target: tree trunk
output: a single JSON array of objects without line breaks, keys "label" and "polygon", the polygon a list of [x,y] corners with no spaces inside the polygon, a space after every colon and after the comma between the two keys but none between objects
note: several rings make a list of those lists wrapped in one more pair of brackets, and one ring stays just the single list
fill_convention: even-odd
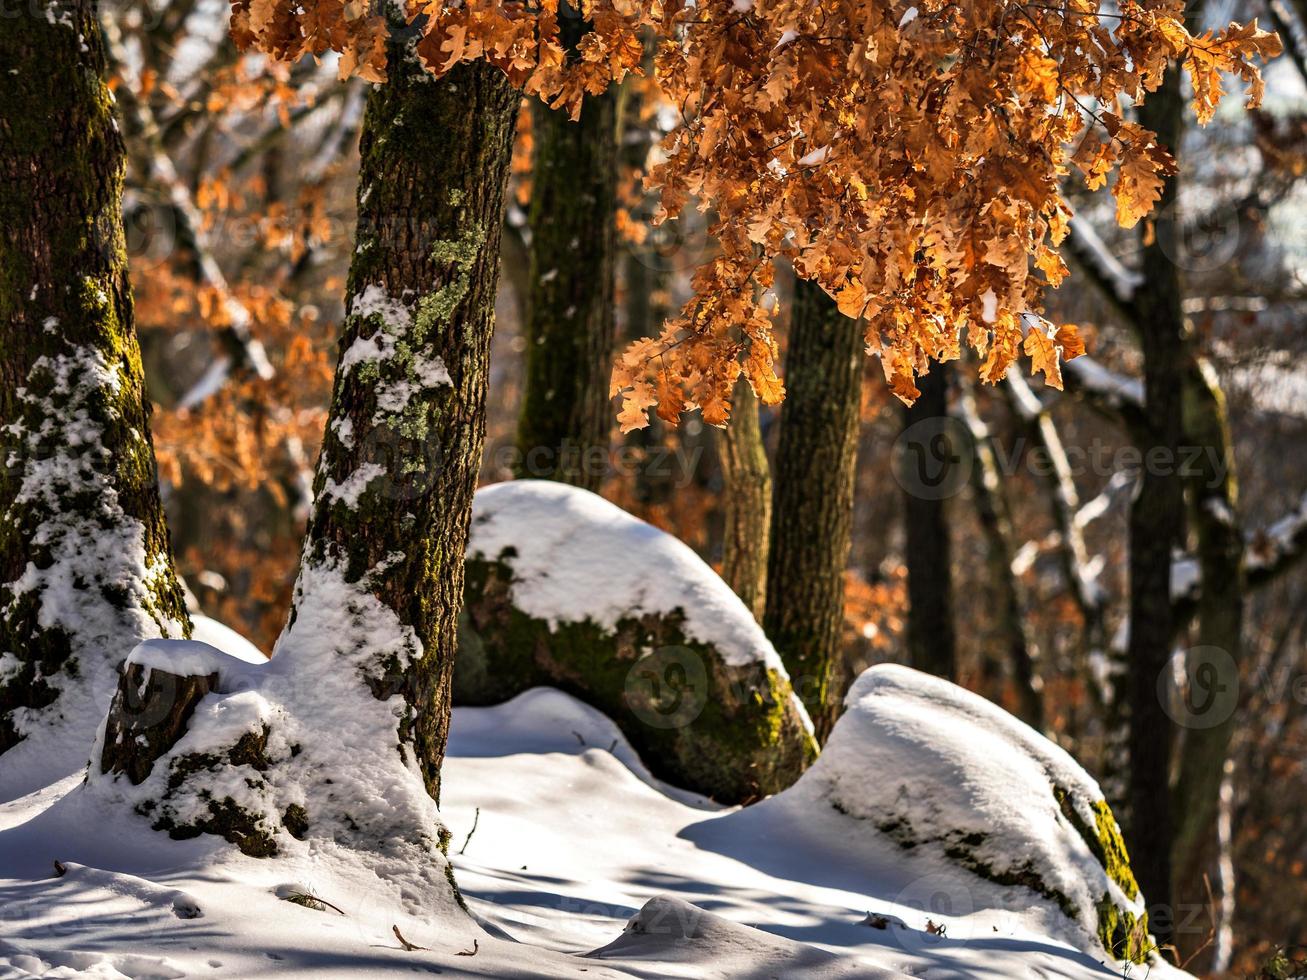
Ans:
[{"label": "tree trunk", "polygon": [[[465,547],[484,438],[488,367],[504,202],[518,94],[501,72],[482,62],[461,64],[436,81],[396,51],[392,53],[390,79],[370,91],[362,132],[356,244],[347,287],[347,309],[326,433],[315,479],[315,498],[290,617],[272,658],[250,690],[215,690],[216,698],[244,698],[245,731],[231,720],[204,741],[240,735],[223,750],[187,756],[158,732],[137,732],[142,751],[161,758],[131,800],[173,837],[218,834],[252,856],[272,856],[305,837],[324,838],[365,855],[380,853],[393,870],[399,848],[412,851],[402,860],[432,887],[422,901],[454,902],[439,846],[447,837],[435,810],[450,716],[453,660],[463,591]],[[104,746],[101,769],[140,778],[147,769]],[[239,804],[221,793],[237,777],[247,787]],[[210,724],[222,701],[189,724]],[[109,729],[136,731],[111,717]],[[114,705],[131,699],[122,688]],[[179,727],[161,711],[162,725]]]},{"label": "tree trunk", "polygon": [[[505,190],[518,95],[498,69],[476,63],[459,65],[437,83],[408,67],[370,94],[362,135],[358,233],[348,284],[348,309],[328,424],[304,555],[304,569],[337,569],[350,586],[373,595],[413,632],[415,662],[397,676],[377,677],[374,695],[387,698],[398,688],[410,707],[412,728],[406,732],[432,798],[436,798],[449,721],[452,667],[463,588],[464,551],[484,438],[489,356]],[[370,636],[339,637],[341,647],[373,642]],[[304,583],[313,579],[302,572],[295,608],[305,605]]]},{"label": "tree trunk", "polygon": [[[1051,515],[1060,539],[1058,554],[1064,580],[1081,614],[1083,625],[1081,646],[1084,673],[1093,678],[1097,663],[1106,662],[1108,655],[1107,614],[1107,596],[1091,571],[1092,567],[1079,518],[1081,504],[1068,457],[1056,424],[1021,374],[1014,371],[1009,374],[1002,387],[1013,412],[1046,455],[1048,463],[1044,477]],[[1111,702],[1111,693],[1095,680],[1089,686],[1100,709]],[[1108,800],[1115,806],[1121,803],[1122,794],[1108,791]]]},{"label": "tree trunk", "polygon": [[978,517],[985,540],[990,585],[997,596],[996,619],[1006,652],[1018,703],[1017,716],[1037,730],[1044,728],[1042,682],[1026,631],[1022,587],[1012,568],[1014,558],[1012,520],[992,435],[980,413],[971,390],[965,389],[960,400],[963,420],[971,433],[975,458],[971,473],[971,485]]},{"label": "tree trunk", "polygon": [[[608,395],[613,353],[616,234],[615,217],[621,94],[616,88],[602,95],[587,97],[577,121],[535,99],[532,105],[535,148],[530,215],[531,257],[528,290],[524,395],[517,433],[517,476],[554,479],[597,491],[607,472],[609,440],[615,416]],[[562,21],[564,33],[579,23],[573,18]]]},{"label": "tree trunk", "polygon": [[863,339],[861,322],[844,317],[819,286],[797,279],[785,367],[787,396],[782,408],[775,469],[771,535],[764,628],[790,671],[792,684],[809,709],[819,740],[824,740],[839,713],[843,692],[840,688],[845,570],[851,541],[856,450],[859,430]]},{"label": "tree trunk", "polygon": [[190,631],[181,589],[176,579],[157,484],[140,355],[135,331],[121,211],[124,153],[104,76],[105,56],[92,2],[77,0],[45,8],[44,14],[5,17],[0,32],[0,334],[0,604],[0,801],[29,792],[84,765],[114,689],[116,667],[140,639]]},{"label": "tree trunk", "polygon": [[[623,456],[633,467],[633,491],[636,504],[635,514],[650,521],[671,502],[677,488],[689,482],[691,474],[678,469],[669,463],[672,448],[666,424],[653,412],[646,427],[634,430],[625,436],[625,446],[637,452]],[[658,251],[647,244],[627,243],[625,247],[623,287],[624,335],[628,342],[655,335],[669,312],[659,298],[666,294],[668,275]],[[638,122],[623,129],[623,161],[625,166],[642,172],[646,170],[653,135]],[[652,57],[646,57],[646,71],[654,70]],[[677,437],[684,440],[684,429]],[[627,99],[635,94],[627,92]]]},{"label": "tree trunk", "polygon": [[921,396],[905,411],[904,450],[908,471],[924,478],[921,483],[905,480],[905,559],[908,575],[907,647],[911,665],[919,669],[950,680],[956,677],[956,645],[953,619],[949,532],[946,508],[947,496],[961,487],[955,486],[956,449],[948,440],[957,434],[948,427],[949,368],[942,364],[933,366],[931,372],[917,380]]},{"label": "tree trunk", "polygon": [[761,623],[764,614],[771,508],[771,475],[761,432],[758,398],[746,380],[742,378],[737,382],[731,417],[727,427],[719,431],[719,455],[724,475],[725,519],[722,577]]},{"label": "tree trunk", "polygon": [[[1141,270],[1144,284],[1134,299],[1138,309],[1145,391],[1144,464],[1129,519],[1130,629],[1127,650],[1126,705],[1128,716],[1127,826],[1132,863],[1141,887],[1152,905],[1169,906],[1171,893],[1171,817],[1169,776],[1173,734],[1171,722],[1159,693],[1158,680],[1169,664],[1174,634],[1170,586],[1172,553],[1181,539],[1184,500],[1177,455],[1182,429],[1181,396],[1185,347],[1181,286],[1176,266],[1161,244],[1167,233],[1166,223],[1175,221],[1176,181],[1168,179],[1159,202],[1158,235],[1143,247]],[[1179,72],[1171,67],[1162,86],[1140,107],[1140,123],[1156,132],[1163,146],[1179,146],[1182,104]],[[1155,915],[1150,921],[1160,944],[1170,942],[1172,925],[1167,915]]]},{"label": "tree trunk", "polygon": [[[1211,365],[1191,353],[1186,365],[1183,387],[1184,445],[1203,450],[1196,470],[1186,476],[1189,492],[1189,514],[1195,534],[1201,584],[1198,602],[1196,631],[1185,675],[1193,689],[1187,702],[1196,723],[1185,727],[1172,800],[1176,823],[1172,849],[1174,896],[1184,907],[1206,903],[1205,873],[1217,881],[1219,799],[1237,714],[1245,581],[1243,563],[1243,536],[1238,515],[1237,480],[1225,399]],[[1182,960],[1205,940],[1205,934],[1176,935]]]}]

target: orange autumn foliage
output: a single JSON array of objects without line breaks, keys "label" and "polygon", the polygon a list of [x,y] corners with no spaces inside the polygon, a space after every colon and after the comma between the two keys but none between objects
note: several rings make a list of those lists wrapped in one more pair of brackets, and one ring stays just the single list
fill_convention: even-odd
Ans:
[{"label": "orange autumn foliage", "polygon": [[850,317],[866,317],[868,351],[878,354],[893,391],[906,402],[918,396],[915,380],[933,361],[959,358],[964,341],[978,353],[983,380],[997,382],[1023,350],[1052,385],[1060,386],[1060,361],[1081,349],[1073,328],[1056,329],[1036,316],[1043,289],[1066,275],[1058,250],[1071,218],[1060,184],[1074,165],[1093,188],[1114,174],[1118,221],[1129,228],[1150,212],[1174,161],[1152,133],[1127,118],[1126,108],[1157,88],[1169,63],[1181,62],[1193,81],[1197,119],[1207,122],[1221,96],[1220,72],[1236,72],[1249,83],[1249,106],[1261,99],[1261,81],[1253,62],[1279,53],[1279,39],[1251,23],[1195,37],[1185,28],[1183,0],[1122,0],[1111,13],[1092,0],[1023,3],[981,0],[584,0],[579,11],[593,27],[570,59],[559,39],[558,2],[404,0],[394,22],[354,0],[233,0],[232,32],[238,44],[284,59],[339,50],[342,73],[384,80],[390,29],[414,29],[416,57],[436,76],[462,61],[486,59],[526,92],[577,112],[581,98],[640,70],[642,29],[659,37],[656,78],[680,116],[647,180],[661,192],[660,219],[677,216],[693,202],[711,216],[717,250],[694,273],[694,296],[657,336],[631,344],[615,365],[611,391],[624,399],[619,419],[624,430],[641,427],[652,409],[669,422],[695,407],[711,425],[728,421],[732,388],[742,372],[766,405],[783,399],[773,328],[773,259],[788,258],[800,276],[818,282]]}]

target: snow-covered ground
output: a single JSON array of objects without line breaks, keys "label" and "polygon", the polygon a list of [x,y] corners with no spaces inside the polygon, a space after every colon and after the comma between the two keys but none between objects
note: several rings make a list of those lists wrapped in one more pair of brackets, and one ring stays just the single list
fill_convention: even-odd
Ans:
[{"label": "snow-covered ground", "polygon": [[[1020,835],[1024,812],[1038,860],[1071,869],[1084,858],[1056,836],[1065,830],[1028,790],[1044,777],[1019,771],[1031,759],[1068,782],[1070,761],[1050,746],[1020,746],[1021,730],[958,690],[900,668],[877,668],[858,683],[840,743],[792,789],[748,808],[724,808],[655,781],[608,719],[559,691],[535,688],[502,706],[456,710],[444,778],[442,816],[452,835],[450,854],[471,915],[425,912],[409,893],[326,841],[278,859],[249,859],[211,838],[173,842],[130,813],[112,811],[76,777],[0,808],[0,977],[371,977],[432,974],[461,977],[878,977],[1073,978],[1178,975],[1171,970],[1113,964],[1030,891],[993,885],[958,869],[925,845],[906,852],[862,817],[935,779],[931,810],[944,816],[961,800],[975,800],[973,820],[991,821],[1006,838]],[[985,773],[1008,771],[1013,812],[985,812],[999,802]],[[935,750],[945,719],[954,719],[957,737]],[[948,772],[950,759],[973,774]],[[1002,751],[992,771],[984,755]]]}]

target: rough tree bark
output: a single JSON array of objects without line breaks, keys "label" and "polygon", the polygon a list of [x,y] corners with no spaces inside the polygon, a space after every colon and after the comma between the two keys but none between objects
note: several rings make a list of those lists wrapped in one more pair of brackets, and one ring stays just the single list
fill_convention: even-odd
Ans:
[{"label": "rough tree bark", "polygon": [[839,313],[833,301],[817,285],[796,279],[785,371],[787,395],[782,407],[776,459],[764,629],[782,656],[795,688],[812,717],[819,741],[825,739],[838,715],[844,691],[838,689],[843,619],[844,576],[852,534],[853,498],[862,370],[862,324]]},{"label": "rough tree bark", "polygon": [[176,579],[158,491],[120,210],[125,156],[104,74],[106,60],[92,2],[68,0],[32,13],[4,18],[0,31],[0,323],[0,801],[31,791],[84,765],[115,684],[114,669],[140,639],[190,631],[181,590]]},{"label": "rough tree bark", "polygon": [[[501,72],[483,63],[461,64],[437,82],[394,49],[388,81],[371,89],[362,130],[356,245],[347,287],[347,308],[326,435],[315,481],[315,499],[289,622],[255,691],[266,702],[239,741],[223,752],[183,758],[166,741],[144,737],[142,752],[172,751],[140,788],[152,795],[136,806],[175,837],[217,833],[253,856],[275,855],[295,838],[322,835],[362,851],[418,846],[425,873],[442,874],[429,848],[445,836],[434,813],[450,715],[452,671],[463,588],[465,546],[484,437],[488,366],[504,200],[518,94]],[[222,799],[223,769],[239,767],[256,807]],[[107,745],[101,768],[141,781],[139,760],[110,758]],[[342,753],[353,755],[357,770],[347,779],[339,770]],[[121,688],[114,706],[132,695]]]},{"label": "rough tree bark", "polygon": [[[1174,634],[1170,584],[1173,551],[1181,540],[1185,488],[1175,465],[1182,432],[1182,392],[1185,345],[1181,284],[1178,270],[1162,244],[1175,214],[1176,180],[1167,180],[1158,207],[1158,235],[1142,248],[1141,271],[1145,285],[1133,299],[1138,310],[1145,393],[1144,463],[1129,518],[1129,568],[1130,598],[1125,707],[1128,715],[1127,831],[1134,868],[1144,894],[1153,905],[1170,906],[1172,818],[1169,781],[1173,728],[1158,690],[1158,679],[1168,667]],[[1170,68],[1162,85],[1140,108],[1140,123],[1157,133],[1163,146],[1179,146],[1183,105],[1178,70]],[[1149,916],[1160,944],[1171,940],[1171,924],[1167,915]]]},{"label": "rough tree bark", "polygon": [[366,588],[415,632],[421,659],[398,680],[415,717],[410,737],[430,793],[436,799],[449,719],[451,674],[462,595],[464,550],[484,438],[489,349],[493,328],[499,245],[517,94],[500,71],[479,63],[459,66],[436,84],[409,66],[370,94],[362,135],[358,233],[348,286],[350,313],[343,335],[329,422],[305,550],[305,565],[338,564],[347,581]]},{"label": "rough tree bark", "polygon": [[742,377],[736,386],[729,426],[719,431],[719,457],[724,476],[725,517],[722,577],[761,623],[764,614],[771,511],[772,480],[761,431],[758,397]]},{"label": "rough tree bark", "polygon": [[[596,491],[606,475],[609,440],[615,417],[608,396],[615,332],[616,195],[621,93],[615,86],[603,95],[587,97],[578,120],[535,99],[532,104],[532,130],[535,148],[529,225],[531,230],[524,393],[517,431],[518,477],[551,478]],[[572,51],[590,26],[568,11],[560,11],[560,29]]]},{"label": "rough tree bark", "polygon": [[911,666],[947,679],[956,677],[956,644],[953,620],[949,533],[946,492],[952,485],[951,468],[955,466],[957,448],[948,444],[949,367],[935,364],[930,373],[917,380],[921,396],[905,410],[904,449],[908,466],[923,478],[921,487],[910,484],[904,488],[905,520],[905,558],[908,574],[907,645]]}]

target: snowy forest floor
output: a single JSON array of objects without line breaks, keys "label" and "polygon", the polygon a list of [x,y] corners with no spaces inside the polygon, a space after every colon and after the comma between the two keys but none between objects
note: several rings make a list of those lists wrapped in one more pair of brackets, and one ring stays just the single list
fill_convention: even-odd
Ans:
[{"label": "snowy forest floor", "polygon": [[[389,888],[341,855],[322,848],[306,862],[256,861],[201,841],[171,842],[131,815],[97,812],[78,792],[79,777],[0,808],[0,976],[134,978],[300,976],[365,978],[374,976],[787,978],[792,977],[1062,978],[1182,976],[1169,968],[1105,964],[1048,936],[1038,910],[1013,900],[996,909],[991,894],[959,886],[957,877],[884,841],[850,841],[847,817],[814,811],[788,792],[748,808],[723,808],[655,781],[608,719],[557,690],[535,689],[500,707],[455,710],[441,806],[458,881],[480,928],[471,921],[429,920],[404,912]],[[312,895],[326,904],[314,909],[284,900],[294,895]]]}]

